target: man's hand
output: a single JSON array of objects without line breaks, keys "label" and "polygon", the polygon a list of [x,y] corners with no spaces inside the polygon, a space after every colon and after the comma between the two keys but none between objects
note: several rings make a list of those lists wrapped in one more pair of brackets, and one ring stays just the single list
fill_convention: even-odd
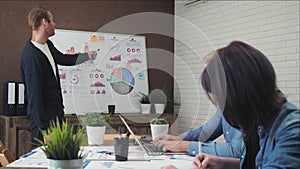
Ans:
[{"label": "man's hand", "polygon": [[183,138],[179,136],[167,135],[161,135],[157,137],[156,138],[154,141],[155,142],[159,140],[174,141],[182,141],[183,139]]},{"label": "man's hand", "polygon": [[88,54],[89,59],[91,60],[95,60],[97,56],[97,52],[95,51],[89,51]]},{"label": "man's hand", "polygon": [[186,152],[188,151],[188,147],[189,141],[169,141],[163,140],[159,140],[155,142],[153,142],[154,146],[155,146],[162,149],[164,151],[181,152]]},{"label": "man's hand", "polygon": [[183,152],[187,152],[189,142],[185,141],[183,141],[183,138],[179,136],[167,135],[159,135],[153,142],[154,146],[159,147],[157,148],[162,148],[163,151]]}]

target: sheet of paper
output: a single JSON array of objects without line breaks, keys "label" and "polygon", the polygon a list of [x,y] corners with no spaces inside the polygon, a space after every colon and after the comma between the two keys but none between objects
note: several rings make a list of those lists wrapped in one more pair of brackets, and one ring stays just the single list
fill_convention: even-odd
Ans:
[{"label": "sheet of paper", "polygon": [[37,149],[35,150],[30,151],[32,152],[28,152],[28,153],[21,156],[18,158],[22,158],[37,159],[46,159],[46,155],[44,153],[41,149]]},{"label": "sheet of paper", "polygon": [[83,169],[100,169],[98,168],[105,169],[139,169],[144,166],[149,166],[150,162],[148,161],[138,161],[140,162],[133,161],[119,162],[113,161],[115,162],[105,161],[92,161]]},{"label": "sheet of paper", "polygon": [[39,168],[46,167],[47,169],[48,163],[46,159],[32,159],[26,158],[22,158],[20,159],[19,159],[13,162],[6,166],[9,167],[22,167]]},{"label": "sheet of paper", "polygon": [[[115,160],[115,157],[114,150],[113,146],[106,146],[104,147],[100,147],[96,148],[90,147],[85,147],[84,149],[84,153],[87,153],[87,155],[86,159],[91,160]],[[140,148],[136,146],[131,146],[133,147],[129,147],[128,156],[128,160],[150,160],[145,154],[142,149],[138,149]],[[112,152],[112,154],[102,153],[101,152],[101,151],[105,151]]]},{"label": "sheet of paper", "polygon": [[192,157],[191,159],[187,158],[179,158],[178,156],[178,159],[173,159],[157,160],[151,160],[150,165],[151,166],[143,166],[143,169],[161,169],[161,167],[171,165],[175,166],[178,169],[193,169],[192,164]]}]

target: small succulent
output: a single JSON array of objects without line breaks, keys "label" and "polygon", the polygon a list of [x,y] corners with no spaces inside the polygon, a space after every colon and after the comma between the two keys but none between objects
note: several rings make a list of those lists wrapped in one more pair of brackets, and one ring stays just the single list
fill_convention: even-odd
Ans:
[{"label": "small succulent", "polygon": [[151,120],[150,123],[151,124],[159,124],[157,125],[162,124],[168,124],[168,121],[163,118],[155,118]]},{"label": "small succulent", "polygon": [[88,112],[90,113],[86,113],[86,115],[80,118],[83,124],[83,125],[90,126],[105,126],[111,122],[112,118],[113,117],[109,114],[106,114],[104,115],[100,113],[94,112]]}]

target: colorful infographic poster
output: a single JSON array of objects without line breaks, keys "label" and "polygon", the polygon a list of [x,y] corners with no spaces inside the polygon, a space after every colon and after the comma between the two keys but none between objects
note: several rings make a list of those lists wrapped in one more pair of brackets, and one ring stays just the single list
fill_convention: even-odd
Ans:
[{"label": "colorful infographic poster", "polygon": [[140,106],[138,102],[138,96],[140,92],[144,93],[148,93],[148,84],[147,63],[145,37],[143,36],[94,32],[79,31],[56,29],[56,34],[50,39],[59,50],[64,53],[69,54],[85,53],[91,51],[97,51],[97,58],[94,60],[89,60],[75,66],[59,66],[59,71],[65,108],[65,113],[72,113],[83,114],[87,112],[107,112],[107,105],[114,104],[118,113],[136,113],[140,112]]}]

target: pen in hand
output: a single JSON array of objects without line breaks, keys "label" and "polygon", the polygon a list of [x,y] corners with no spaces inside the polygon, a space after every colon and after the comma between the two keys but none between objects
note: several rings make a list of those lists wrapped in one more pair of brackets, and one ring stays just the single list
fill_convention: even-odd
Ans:
[{"label": "pen in hand", "polygon": [[[198,143],[198,151],[199,161],[201,162],[202,146],[202,144],[199,140]],[[200,167],[199,166],[199,168],[200,168]]]},{"label": "pen in hand", "polygon": [[199,140],[198,143],[198,154],[200,158],[202,151],[201,153],[202,149],[202,144]]}]

